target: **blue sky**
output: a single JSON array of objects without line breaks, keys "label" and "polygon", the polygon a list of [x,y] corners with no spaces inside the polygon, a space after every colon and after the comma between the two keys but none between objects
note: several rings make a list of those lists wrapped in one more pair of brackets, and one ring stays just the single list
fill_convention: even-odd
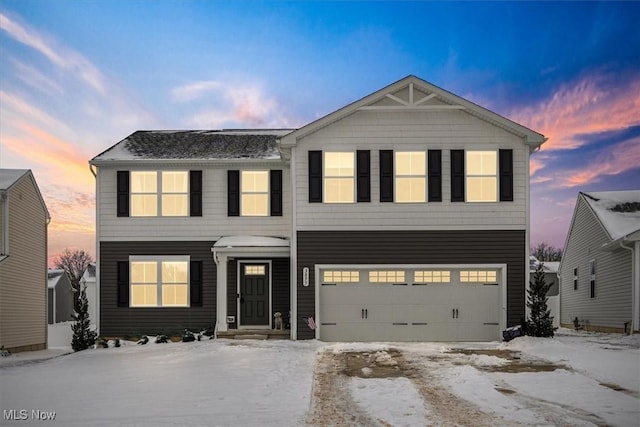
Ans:
[{"label": "blue sky", "polygon": [[415,75],[545,134],[550,139],[532,159],[532,245],[542,241],[562,247],[578,191],[640,189],[640,62],[640,3],[584,2],[377,2],[141,1],[1,1],[0,6],[0,167],[33,168],[54,219],[50,227],[51,254],[71,245],[94,251],[94,180],[86,164],[89,159],[137,129],[297,127],[303,125],[410,74]]}]

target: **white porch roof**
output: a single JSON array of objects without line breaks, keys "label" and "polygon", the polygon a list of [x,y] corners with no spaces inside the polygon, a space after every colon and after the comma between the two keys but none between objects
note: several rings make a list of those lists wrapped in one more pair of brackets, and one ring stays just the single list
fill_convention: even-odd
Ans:
[{"label": "white porch roof", "polygon": [[261,236],[239,235],[234,236],[228,236],[222,237],[212,246],[216,250],[224,248],[250,248],[248,247],[257,248],[289,248],[290,244],[289,240],[280,238]]}]

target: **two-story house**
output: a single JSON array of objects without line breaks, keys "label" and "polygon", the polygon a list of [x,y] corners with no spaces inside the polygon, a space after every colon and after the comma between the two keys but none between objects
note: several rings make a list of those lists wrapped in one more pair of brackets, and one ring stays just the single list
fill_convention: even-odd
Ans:
[{"label": "two-story house", "polygon": [[529,155],[545,141],[544,136],[418,78],[412,75],[297,130],[231,131],[138,131],[91,160],[97,179],[97,273],[100,298],[100,333],[106,336],[216,326],[216,330],[272,328],[274,312],[280,312],[291,327],[291,338],[343,341],[499,340],[501,328],[517,324],[524,318],[529,246]]}]

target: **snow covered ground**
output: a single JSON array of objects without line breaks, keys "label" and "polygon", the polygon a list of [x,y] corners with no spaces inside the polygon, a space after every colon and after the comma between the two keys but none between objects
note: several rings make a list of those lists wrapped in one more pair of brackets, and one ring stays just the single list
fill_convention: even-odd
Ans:
[{"label": "snow covered ground", "polygon": [[[308,341],[207,340],[199,342],[137,345],[129,343],[119,348],[89,350],[52,358],[51,351],[16,354],[0,360],[0,408],[3,412],[0,425],[126,426],[217,426],[376,425],[410,426],[419,425],[520,425],[637,426],[640,418],[640,336],[582,333],[561,330],[561,334],[552,339],[519,338],[509,343],[423,343],[331,344]],[[46,422],[36,419],[53,412],[56,419]]]}]

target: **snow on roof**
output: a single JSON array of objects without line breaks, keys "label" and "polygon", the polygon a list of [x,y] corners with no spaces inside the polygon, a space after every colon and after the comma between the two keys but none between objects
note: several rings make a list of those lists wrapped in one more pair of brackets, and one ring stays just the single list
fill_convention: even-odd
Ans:
[{"label": "snow on roof", "polygon": [[0,190],[6,190],[10,187],[16,182],[24,175],[29,171],[26,169],[0,169]]},{"label": "snow on roof", "polygon": [[90,263],[83,274],[82,278],[85,282],[90,281],[95,281],[96,279],[96,266],[95,261],[94,263]]},{"label": "snow on roof", "polygon": [[[546,273],[557,273],[559,268],[560,262],[543,261],[543,271]],[[531,255],[530,258],[530,272],[535,271],[540,263],[540,262],[535,256]]]},{"label": "snow on roof", "polygon": [[613,240],[619,239],[639,230],[640,230],[640,190],[629,190],[627,191],[614,191],[581,193],[585,196],[584,198],[593,210]]},{"label": "snow on roof", "polygon": [[50,289],[55,288],[58,283],[58,282],[64,273],[64,270],[60,269],[49,269],[47,273],[48,283],[48,288]]},{"label": "snow on roof", "polygon": [[242,236],[228,236],[220,238],[214,245],[215,248],[247,247],[289,247],[289,241],[285,239],[261,236]]},{"label": "snow on roof", "polygon": [[280,159],[280,154],[277,142],[278,138],[292,132],[290,129],[248,130],[192,130],[170,131],[163,130],[147,131],[137,131],[92,159],[92,163],[96,161],[148,159],[146,160],[184,160],[195,159],[214,160],[237,159]]}]

